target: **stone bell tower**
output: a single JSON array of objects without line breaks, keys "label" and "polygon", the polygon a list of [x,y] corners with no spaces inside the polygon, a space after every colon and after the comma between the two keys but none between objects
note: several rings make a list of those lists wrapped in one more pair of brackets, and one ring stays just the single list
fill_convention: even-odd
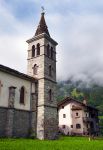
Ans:
[{"label": "stone bell tower", "polygon": [[27,69],[28,75],[33,76],[33,77],[38,79],[38,93],[37,112],[37,138],[42,139],[54,139],[57,137],[58,127],[57,107],[56,94],[56,48],[57,42],[51,38],[49,33],[48,28],[45,21],[45,16],[44,18],[45,13],[43,12],[42,11],[40,21],[35,34],[31,39],[27,40],[28,46],[28,64]]}]

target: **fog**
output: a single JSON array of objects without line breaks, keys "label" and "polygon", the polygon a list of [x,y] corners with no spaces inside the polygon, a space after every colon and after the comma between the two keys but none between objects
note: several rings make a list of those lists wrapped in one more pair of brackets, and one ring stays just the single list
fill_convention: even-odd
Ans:
[{"label": "fog", "polygon": [[[26,73],[27,63],[27,50],[28,46],[25,41],[33,36],[37,27],[40,17],[40,12],[41,2],[45,6],[46,10],[46,14],[45,16],[49,31],[52,38],[58,42],[57,51],[57,80],[66,80],[71,77],[74,81],[78,80],[82,80],[89,83],[90,81],[103,85],[103,12],[102,10],[103,6],[103,2],[99,1],[85,1],[79,0],[78,2],[75,0],[63,1],[59,4],[59,0],[53,1],[52,6],[50,1],[44,0],[45,1],[30,0],[29,2],[23,0],[22,3],[19,0],[14,2],[12,0],[8,2],[1,0],[0,3],[0,60],[0,64],[5,65],[20,71]],[[24,10],[27,9],[27,10],[24,14]]]}]

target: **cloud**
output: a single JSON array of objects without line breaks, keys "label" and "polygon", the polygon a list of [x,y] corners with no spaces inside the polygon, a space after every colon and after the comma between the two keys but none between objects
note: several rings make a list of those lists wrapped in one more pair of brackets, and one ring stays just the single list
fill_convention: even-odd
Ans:
[{"label": "cloud", "polygon": [[[84,14],[80,15],[72,14],[69,17],[69,21],[71,17],[72,18],[72,22],[69,22],[67,19],[66,22],[65,21],[64,26],[60,36],[63,40],[62,41],[62,46],[60,47],[59,60],[63,60],[58,62],[58,67],[59,65],[58,71],[58,78],[66,79],[71,76],[75,76],[73,77],[76,78],[81,79],[81,75],[84,78],[88,77],[88,75],[95,80],[98,80],[102,78],[102,82],[103,80],[103,58],[102,60],[103,52],[103,41],[102,43],[103,35],[103,30],[102,25],[103,27],[102,15],[96,15]],[[65,69],[66,71],[68,67],[68,72],[65,73]],[[62,70],[62,75],[59,71],[60,70]],[[64,31],[65,35],[63,33]],[[99,71],[99,75],[98,73]]]},{"label": "cloud", "polygon": [[92,0],[90,1],[75,0],[55,1],[53,0],[51,4],[51,2],[47,0],[39,0],[41,1],[33,0],[22,0],[22,4],[20,0],[11,1],[13,0],[6,1],[2,0],[0,2],[0,17],[1,15],[0,24],[0,63],[24,72],[26,72],[26,68],[27,62],[26,63],[27,53],[27,45],[25,42],[26,40],[34,35],[37,26],[40,18],[40,8],[43,4],[46,10],[46,20],[51,36],[58,42],[57,53],[57,79],[63,80],[67,79],[72,76],[76,80],[81,79],[90,82],[90,80],[95,81],[99,84],[103,84],[103,41],[102,43],[103,35],[103,9],[102,11],[103,6],[103,2],[99,0],[97,1]]},{"label": "cloud", "polygon": [[[18,21],[10,11],[0,3],[0,17],[1,15],[0,24],[0,63],[4,65],[8,66],[12,68],[14,68],[23,72],[26,72],[26,66],[27,62],[26,61],[27,55],[26,51],[27,49],[27,45],[25,41],[28,37],[29,36],[30,36],[28,31],[30,30],[23,24],[23,22]],[[20,64],[22,64],[22,68],[21,66]]]},{"label": "cloud", "polygon": [[0,55],[0,62],[2,62],[2,64],[8,66],[17,70],[20,70],[22,72],[26,72],[26,64],[27,64],[26,60],[27,56],[26,54],[27,46],[25,42],[24,43],[24,38],[17,37],[13,36],[9,38],[9,36],[5,36],[1,38],[0,39],[0,53],[3,55]]}]

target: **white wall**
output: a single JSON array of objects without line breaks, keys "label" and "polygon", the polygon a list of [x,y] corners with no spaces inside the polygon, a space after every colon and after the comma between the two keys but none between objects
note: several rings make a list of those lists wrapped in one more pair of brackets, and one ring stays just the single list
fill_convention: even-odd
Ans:
[{"label": "white wall", "polygon": [[[83,124],[83,110],[74,110],[73,112],[72,110],[73,122],[73,130],[71,130],[75,133],[82,134],[83,132],[84,125]],[[76,124],[80,124],[81,128],[77,129],[76,126]],[[78,113],[78,116],[76,116],[76,113]]]},{"label": "white wall", "polygon": [[[0,71],[0,80],[2,85],[0,93],[0,106],[7,107],[8,107],[9,90],[10,85],[11,86],[18,87],[15,90],[15,100],[14,107],[18,109],[29,110],[30,110],[30,95],[31,85],[30,81],[25,80],[15,76],[5,73]],[[26,91],[25,94],[25,104],[20,104],[19,100],[20,98],[20,90],[21,86],[24,86]]]},{"label": "white wall", "polygon": [[[61,107],[58,112],[59,118],[59,128],[66,134],[68,134],[68,132],[71,133],[72,117],[71,110],[71,104],[67,104],[69,105],[64,106],[64,108]],[[66,118],[63,118],[63,114],[66,114]],[[64,130],[62,127],[64,124],[66,126]]]},{"label": "white wall", "polygon": [[[71,109],[73,105],[78,106],[80,106],[80,104],[76,102],[70,102],[72,103],[65,104],[63,109],[61,106],[58,111],[59,119],[59,127],[62,132],[64,132],[64,134],[68,134],[69,132],[69,134],[74,133],[81,134],[84,132],[82,131],[86,131],[87,130],[87,126],[85,125],[83,121],[83,117],[86,117],[86,112],[85,114],[83,106],[81,110],[73,110]],[[79,129],[76,128],[76,124],[80,124],[81,126],[81,128]],[[63,118],[63,114],[66,114],[66,118]],[[63,125],[65,125],[65,127],[63,130]],[[78,113],[78,116],[76,116],[76,113]],[[73,125],[73,128],[71,128],[71,125]]]}]

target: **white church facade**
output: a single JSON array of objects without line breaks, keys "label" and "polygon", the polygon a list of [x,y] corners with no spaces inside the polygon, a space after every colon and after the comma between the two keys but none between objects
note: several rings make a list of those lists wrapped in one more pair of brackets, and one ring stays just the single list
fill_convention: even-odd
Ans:
[{"label": "white church facade", "polygon": [[8,67],[1,65],[0,66],[0,137],[28,137],[32,134],[34,134],[37,138],[42,139],[55,139],[57,135],[58,129],[58,122],[56,94],[56,50],[57,42],[51,38],[45,21],[44,14],[43,12],[41,15],[40,21],[35,34],[32,38],[26,41],[28,44],[28,55],[27,62],[28,60],[27,70],[27,74],[24,74]]}]

